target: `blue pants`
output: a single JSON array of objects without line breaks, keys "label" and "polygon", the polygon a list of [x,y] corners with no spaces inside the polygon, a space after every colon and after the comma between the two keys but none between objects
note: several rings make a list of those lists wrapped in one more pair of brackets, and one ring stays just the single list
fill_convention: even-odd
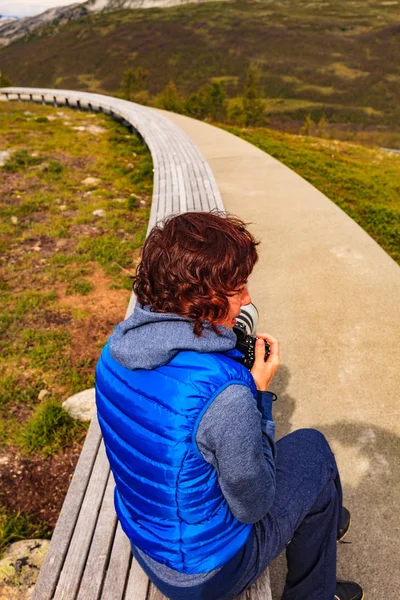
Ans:
[{"label": "blue pants", "polygon": [[161,581],[142,564],[148,575],[167,597],[176,600],[233,600],[251,586],[276,556],[286,549],[288,572],[282,600],[333,600],[336,587],[336,543],[342,510],[342,491],[335,459],[324,436],[316,430],[301,429],[277,441],[276,476],[276,491],[274,503],[269,513],[260,521],[256,523],[250,540],[251,550],[248,544],[212,578],[201,585],[185,588],[168,585]]},{"label": "blue pants", "polygon": [[277,441],[277,455],[276,466],[277,470],[276,493],[273,507],[267,515],[255,525],[258,548],[254,578],[250,583],[254,582],[276,556],[286,548],[288,572],[283,596],[283,600],[333,600],[336,588],[336,555],[338,530],[341,525],[342,509],[342,491],[335,459],[324,436],[318,431],[310,429],[301,429]]}]

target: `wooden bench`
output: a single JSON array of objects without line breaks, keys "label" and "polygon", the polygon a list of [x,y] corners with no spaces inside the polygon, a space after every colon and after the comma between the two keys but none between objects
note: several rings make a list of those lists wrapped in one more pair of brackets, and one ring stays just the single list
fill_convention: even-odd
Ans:
[{"label": "wooden bench", "polygon": [[[34,590],[32,600],[161,600],[165,597],[153,586],[131,554],[130,544],[117,521],[113,501],[114,480],[110,470],[96,417],[91,424],[53,535],[49,549]],[[148,233],[155,224],[169,214],[190,211],[207,211],[215,208],[225,210],[211,169],[198,149],[182,130],[156,111],[130,102],[102,95],[72,91],[14,87],[0,89],[7,99],[26,100],[49,104],[103,112],[117,118],[141,136],[151,152],[154,169],[154,186]],[[246,594],[240,600],[271,600],[269,576],[267,571]],[[135,299],[132,295],[125,317],[133,311]]]}]

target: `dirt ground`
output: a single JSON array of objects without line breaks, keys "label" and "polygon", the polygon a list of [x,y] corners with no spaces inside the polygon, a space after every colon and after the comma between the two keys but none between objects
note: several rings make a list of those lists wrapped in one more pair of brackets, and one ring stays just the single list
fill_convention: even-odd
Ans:
[{"label": "dirt ground", "polygon": [[77,443],[63,453],[45,458],[37,457],[22,457],[15,451],[9,451],[5,454],[0,454],[0,503],[13,515],[20,511],[29,515],[34,523],[44,522],[52,528],[55,526],[65,496],[81,451],[82,442]]},{"label": "dirt ground", "polygon": [[[63,453],[47,457],[33,456],[22,456],[17,448],[10,448],[0,454],[0,505],[4,506],[13,515],[19,511],[28,514],[34,522],[44,522],[52,528],[54,527],[78,460],[84,440],[79,441],[73,447],[65,449]],[[126,290],[109,290],[110,280],[97,265],[93,265],[93,272],[88,278],[93,288],[90,298],[76,294],[67,296],[65,292],[66,285],[60,285],[57,290],[59,306],[65,309],[80,309],[89,314],[83,319],[76,320],[68,318],[68,313],[60,312],[60,320],[52,310],[48,320],[61,324],[71,335],[70,352],[74,362],[87,361],[90,366],[97,360],[99,352],[99,344],[105,343],[116,324],[124,318],[130,292]],[[23,421],[25,417],[21,405],[16,408],[18,420]]]}]

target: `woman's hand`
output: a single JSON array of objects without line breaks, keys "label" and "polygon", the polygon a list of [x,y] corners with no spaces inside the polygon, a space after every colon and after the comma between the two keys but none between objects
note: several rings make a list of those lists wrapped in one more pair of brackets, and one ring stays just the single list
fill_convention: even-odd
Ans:
[{"label": "woman's hand", "polygon": [[[268,334],[262,333],[257,333],[256,336],[258,338],[255,347],[255,361],[251,371],[250,371],[255,381],[257,389],[261,391],[267,391],[272,380],[275,375],[280,363],[280,345],[277,339]],[[265,346],[264,339],[270,344],[270,354],[267,361],[264,361],[265,355]]]}]

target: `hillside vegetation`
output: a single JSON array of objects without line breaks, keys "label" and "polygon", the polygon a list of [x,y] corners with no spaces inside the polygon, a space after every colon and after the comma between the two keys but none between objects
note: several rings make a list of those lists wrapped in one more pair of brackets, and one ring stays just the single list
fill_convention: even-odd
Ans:
[{"label": "hillside vegetation", "polygon": [[256,64],[260,70],[262,95],[269,100],[267,106],[269,118],[303,120],[309,115],[316,122],[323,116],[331,122],[395,129],[400,120],[400,3],[396,1],[358,0],[315,1],[307,0],[234,0],[226,2],[210,2],[163,9],[127,10],[94,14],[62,26],[49,28],[0,50],[0,68],[16,85],[41,86],[88,90],[115,94],[120,91],[124,72],[128,69],[142,67],[148,74],[146,84],[150,97],[157,95],[172,79],[185,96],[217,78],[224,83],[228,97],[241,96],[246,71],[250,64]]},{"label": "hillside vegetation", "polygon": [[147,228],[152,187],[152,161],[148,150],[138,139],[109,117],[50,107],[0,102],[0,430],[0,553],[5,545],[21,537],[37,534],[54,526],[86,432],[86,425],[72,420],[61,406],[62,401],[77,392],[93,386],[95,365],[101,349],[116,324],[123,319],[130,295],[131,278]]}]

